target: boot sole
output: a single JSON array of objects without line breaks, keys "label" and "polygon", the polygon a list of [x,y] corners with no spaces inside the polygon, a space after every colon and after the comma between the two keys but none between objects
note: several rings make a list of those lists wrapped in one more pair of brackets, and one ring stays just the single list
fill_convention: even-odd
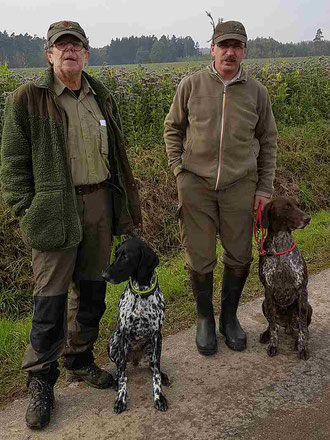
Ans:
[{"label": "boot sole", "polygon": [[216,346],[215,348],[211,349],[202,349],[196,345],[199,353],[205,356],[209,356],[215,354],[217,351],[218,347]]},{"label": "boot sole", "polygon": [[224,332],[221,331],[221,329],[219,329],[220,333],[225,337],[225,342],[227,346],[231,349],[235,351],[243,351],[247,348],[247,344],[246,341],[241,344],[232,344],[228,341],[226,336]]},{"label": "boot sole", "polygon": [[244,351],[246,348],[246,344],[242,345],[236,345],[230,344],[229,341],[228,343],[226,338],[225,342],[228,347],[232,350],[237,351]]}]

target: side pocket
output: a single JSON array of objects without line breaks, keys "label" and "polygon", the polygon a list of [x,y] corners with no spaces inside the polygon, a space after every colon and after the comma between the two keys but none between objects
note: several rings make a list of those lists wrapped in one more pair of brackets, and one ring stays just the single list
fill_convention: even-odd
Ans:
[{"label": "side pocket", "polygon": [[189,157],[191,153],[192,149],[192,139],[189,139],[186,143],[184,147],[184,150],[182,154],[182,163],[185,163]]},{"label": "side pocket", "polygon": [[41,251],[57,249],[64,245],[66,239],[65,234],[63,214],[63,197],[62,190],[55,190],[57,191],[38,192],[33,199],[32,203],[24,216],[20,219],[20,226],[23,238],[26,243],[33,248]]},{"label": "side pocket", "polygon": [[254,137],[252,140],[252,150],[254,154],[255,158],[258,158],[260,149],[260,145],[258,139]]}]

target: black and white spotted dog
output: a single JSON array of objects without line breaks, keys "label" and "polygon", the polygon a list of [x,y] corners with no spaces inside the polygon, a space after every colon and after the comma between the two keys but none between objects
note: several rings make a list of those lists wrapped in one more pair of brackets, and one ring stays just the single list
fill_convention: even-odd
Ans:
[{"label": "black and white spotted dog", "polygon": [[297,335],[296,342],[299,357],[306,360],[309,358],[308,339],[308,327],[311,321],[312,308],[308,302],[307,286],[308,280],[306,264],[302,255],[293,240],[292,231],[296,229],[303,229],[310,221],[310,216],[299,209],[295,200],[289,197],[277,197],[264,206],[262,218],[262,226],[268,230],[264,245],[265,255],[261,256],[259,262],[259,273],[260,279],[265,289],[265,299],[262,306],[263,312],[268,322],[268,329],[260,335],[260,343],[269,343],[267,351],[269,356],[276,356],[278,348],[278,325],[285,327],[286,333]]},{"label": "black and white spotted dog", "polygon": [[115,362],[117,369],[118,391],[114,407],[114,412],[119,413],[125,410],[127,405],[127,392],[126,361],[132,361],[136,366],[144,355],[149,358],[153,376],[152,383],[154,404],[155,408],[161,411],[166,411],[168,407],[167,401],[162,391],[161,384],[168,385],[169,381],[167,375],[160,370],[160,363],[162,347],[162,336],[161,331],[165,316],[165,305],[163,295],[158,283],[157,276],[154,270],[159,262],[157,255],[141,240],[136,238],[129,238],[116,249],[114,262],[102,275],[105,280],[111,283],[116,284],[129,280],[119,302],[116,331],[110,339],[108,350],[111,361]]}]

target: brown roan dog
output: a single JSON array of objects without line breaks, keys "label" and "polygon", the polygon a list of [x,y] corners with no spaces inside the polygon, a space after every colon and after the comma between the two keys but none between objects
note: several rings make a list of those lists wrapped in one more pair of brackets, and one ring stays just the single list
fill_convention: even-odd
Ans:
[{"label": "brown roan dog", "polygon": [[278,351],[278,325],[284,327],[287,333],[296,336],[296,346],[299,358],[306,360],[309,358],[308,339],[308,327],[311,321],[312,308],[308,302],[307,286],[308,278],[306,264],[304,259],[294,242],[291,232],[296,229],[302,229],[311,222],[311,217],[299,209],[296,201],[290,197],[277,197],[265,205],[262,216],[262,226],[268,230],[264,245],[265,255],[261,255],[259,261],[259,273],[260,279],[265,289],[265,299],[262,306],[263,312],[268,322],[268,328],[260,336],[260,343],[269,343],[267,350],[268,356],[275,356]]}]

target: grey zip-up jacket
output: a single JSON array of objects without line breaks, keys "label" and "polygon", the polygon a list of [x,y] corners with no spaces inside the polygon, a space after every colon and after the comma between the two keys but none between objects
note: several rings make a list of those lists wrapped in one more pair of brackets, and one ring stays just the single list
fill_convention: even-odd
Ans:
[{"label": "grey zip-up jacket", "polygon": [[268,197],[272,194],[276,163],[277,141],[277,130],[267,89],[259,82],[247,75],[243,68],[238,78],[232,83],[225,86],[220,76],[210,66],[204,70],[185,77],[179,84],[169,112],[165,120],[165,127],[164,138],[170,167],[176,176],[184,169],[190,171],[203,178],[216,190],[223,189],[233,184],[248,175],[257,180],[257,189],[256,194]]}]

